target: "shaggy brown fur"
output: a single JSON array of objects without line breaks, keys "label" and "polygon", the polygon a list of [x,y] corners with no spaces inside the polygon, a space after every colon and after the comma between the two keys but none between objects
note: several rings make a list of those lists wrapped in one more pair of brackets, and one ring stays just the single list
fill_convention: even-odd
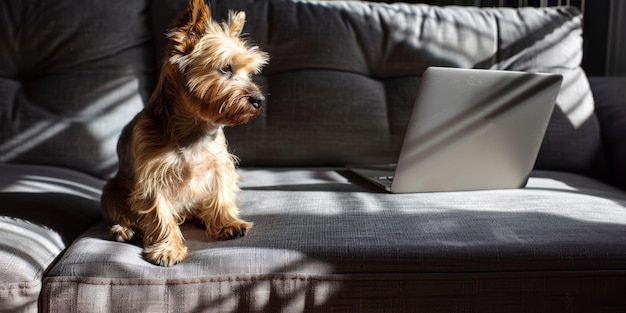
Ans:
[{"label": "shaggy brown fur", "polygon": [[246,18],[244,12],[230,13],[227,23],[212,22],[210,8],[201,0],[193,0],[184,16],[175,22],[174,28],[169,34],[170,44],[156,89],[143,110],[124,128],[118,144],[119,170],[116,176],[108,181],[104,188],[101,203],[104,218],[111,227],[111,234],[119,241],[128,241],[134,237],[142,239],[145,258],[156,265],[170,266],[182,261],[188,253],[179,225],[189,219],[196,219],[206,226],[206,232],[209,237],[223,240],[245,235],[252,225],[239,219],[237,197],[239,176],[235,171],[235,157],[228,152],[221,125],[233,126],[245,123],[259,114],[264,99],[258,87],[251,80],[251,75],[259,72],[268,60],[268,55],[239,38]]}]

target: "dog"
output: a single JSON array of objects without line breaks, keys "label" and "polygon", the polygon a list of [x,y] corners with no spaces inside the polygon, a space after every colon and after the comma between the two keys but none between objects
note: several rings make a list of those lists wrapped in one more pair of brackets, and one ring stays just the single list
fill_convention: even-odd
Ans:
[{"label": "dog", "polygon": [[117,148],[119,167],[117,174],[106,182],[101,199],[102,215],[110,229],[110,233],[117,241],[126,242],[134,238],[142,243],[144,259],[152,263],[163,266],[172,266],[184,260],[188,254],[179,225],[188,220],[193,220],[206,227],[207,237],[224,240],[246,235],[253,224],[240,220],[237,197],[239,177],[235,170],[237,158],[229,153],[222,127],[240,125],[258,116],[265,98],[260,89],[250,78],[268,63],[269,55],[240,37],[246,16],[244,12],[229,12],[228,20],[219,23],[212,20],[210,7],[202,0],[191,0],[188,8],[181,18],[177,19],[168,35],[169,42],[157,85],[145,106],[122,131]]}]

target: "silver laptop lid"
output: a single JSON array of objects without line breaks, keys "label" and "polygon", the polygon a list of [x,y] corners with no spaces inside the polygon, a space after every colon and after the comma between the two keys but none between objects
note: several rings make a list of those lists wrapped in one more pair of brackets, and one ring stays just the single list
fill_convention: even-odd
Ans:
[{"label": "silver laptop lid", "polygon": [[405,136],[391,188],[393,193],[517,188],[523,187],[533,167],[551,115],[562,79],[561,75],[501,71],[444,68],[430,67],[423,75]]}]

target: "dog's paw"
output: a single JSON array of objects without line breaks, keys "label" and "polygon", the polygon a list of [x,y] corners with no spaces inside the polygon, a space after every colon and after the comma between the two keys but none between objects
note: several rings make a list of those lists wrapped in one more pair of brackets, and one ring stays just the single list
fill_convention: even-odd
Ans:
[{"label": "dog's paw", "polygon": [[238,221],[234,223],[223,227],[214,231],[213,234],[209,234],[210,237],[221,240],[227,240],[245,236],[248,232],[252,225],[253,224],[242,221]]},{"label": "dog's paw", "polygon": [[117,224],[110,228],[109,234],[112,237],[117,241],[120,242],[128,242],[134,237],[135,233],[131,228]]},{"label": "dog's paw", "polygon": [[183,245],[154,244],[154,245],[149,246],[144,249],[144,256],[146,260],[154,264],[167,267],[172,266],[182,261],[186,258],[187,254],[187,248]]}]

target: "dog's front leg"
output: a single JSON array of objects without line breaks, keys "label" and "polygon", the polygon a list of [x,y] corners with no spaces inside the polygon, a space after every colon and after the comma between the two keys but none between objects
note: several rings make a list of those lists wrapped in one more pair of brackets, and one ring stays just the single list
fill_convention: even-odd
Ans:
[{"label": "dog's front leg", "polygon": [[181,220],[165,196],[157,194],[151,199],[146,198],[141,201],[135,202],[133,206],[138,212],[139,218],[138,224],[144,234],[143,238],[144,256],[149,262],[163,266],[172,266],[184,260],[187,255],[187,248],[184,244],[184,239],[179,227]]},{"label": "dog's front leg", "polygon": [[253,224],[242,220],[238,217],[239,213],[237,194],[240,190],[237,185],[240,177],[235,173],[234,167],[229,171],[222,172],[222,175],[217,175],[222,179],[217,179],[214,183],[213,194],[204,201],[202,209],[197,216],[206,226],[206,232],[208,237],[220,240],[227,240],[246,235]]}]

